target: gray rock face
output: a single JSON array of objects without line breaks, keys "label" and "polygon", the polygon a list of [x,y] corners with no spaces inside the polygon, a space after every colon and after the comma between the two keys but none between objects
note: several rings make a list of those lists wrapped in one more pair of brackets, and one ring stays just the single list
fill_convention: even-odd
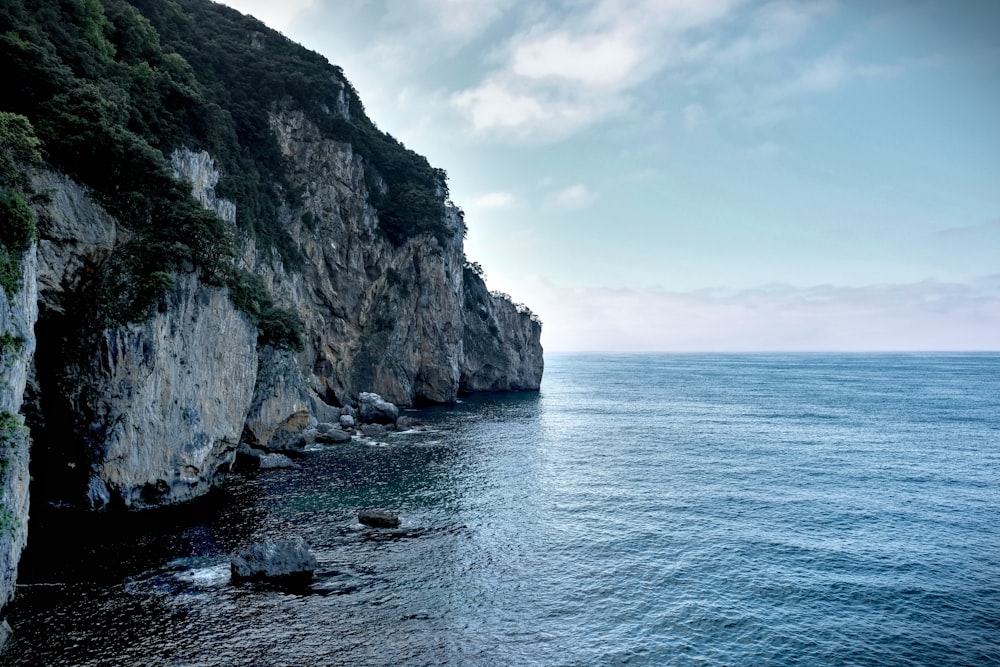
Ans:
[{"label": "gray rock face", "polygon": [[461,363],[461,390],[467,392],[484,392],[532,390],[539,389],[544,368],[543,351],[540,343],[541,323],[523,307],[519,307],[507,298],[489,293],[482,278],[466,270],[464,285],[465,301],[463,349]]},{"label": "gray rock face", "polygon": [[[285,109],[271,115],[270,124],[280,148],[291,166],[291,181],[304,191],[301,211],[282,210],[283,223],[304,257],[300,271],[283,266],[270,249],[260,249],[252,238],[243,238],[242,265],[262,276],[282,306],[294,308],[304,321],[306,348],[302,353],[261,354],[261,375],[244,439],[258,446],[287,450],[280,441],[290,439],[294,448],[297,433],[314,421],[328,418],[316,413],[354,403],[362,391],[374,391],[396,405],[407,406],[419,402],[445,403],[454,401],[459,391],[538,389],[543,366],[539,323],[509,301],[490,295],[478,277],[470,283],[464,270],[463,224],[458,210],[447,206],[444,221],[452,236],[443,241],[428,234],[412,238],[396,248],[378,231],[378,214],[371,204],[365,177],[368,167],[349,144],[328,140],[300,111]],[[192,183],[194,193],[205,205],[231,220],[230,203],[218,198],[213,190],[220,177],[209,154],[178,151],[173,154],[174,170]]]},{"label": "gray rock face", "polygon": [[302,537],[297,537],[281,541],[267,540],[255,544],[231,557],[231,572],[234,579],[241,580],[261,580],[299,578],[310,578],[318,564],[308,545]]},{"label": "gray rock face", "polygon": [[220,179],[221,175],[217,170],[213,159],[207,152],[195,152],[186,149],[174,151],[171,155],[171,165],[176,177],[190,182],[192,187],[192,193],[202,204],[205,208],[214,212],[223,220],[235,227],[236,219],[236,207],[234,202],[218,197],[215,192],[215,188]]},{"label": "gray rock face", "polygon": [[243,429],[242,440],[254,446],[279,451],[302,448],[301,433],[313,419],[313,403],[296,358],[293,352],[266,346],[260,349],[258,370],[251,407]]},{"label": "gray rock face", "polygon": [[301,250],[304,261],[301,273],[290,272],[248,242],[244,249],[244,263],[265,278],[281,303],[295,307],[303,318],[307,332],[306,350],[298,357],[311,389],[330,404],[352,404],[361,391],[375,391],[396,405],[409,405],[417,401],[446,402],[455,400],[459,377],[458,360],[462,342],[462,222],[456,209],[448,208],[444,222],[450,234],[446,244],[429,235],[420,235],[395,248],[378,230],[376,210],[372,207],[365,182],[366,166],[350,145],[325,139],[300,111],[284,111],[271,116],[271,126],[282,151],[292,166],[292,181],[305,191],[302,203],[309,226],[298,216],[289,216],[286,227]]},{"label": "gray rock face", "polygon": [[66,300],[74,298],[82,281],[110,256],[116,245],[128,237],[120,229],[116,220],[90,197],[88,191],[66,176],[52,172],[42,172],[33,179],[35,190],[51,193],[51,204],[37,209],[39,230],[37,289],[42,308],[50,313],[63,313],[66,309]]},{"label": "gray rock face", "polygon": [[10,297],[0,287],[0,379],[0,454],[3,464],[0,468],[0,608],[14,597],[18,561],[27,541],[29,501],[29,436],[20,414],[31,361],[36,343],[34,328],[38,316],[37,299],[37,250],[34,245],[21,257],[22,279],[20,290]]},{"label": "gray rock face", "polygon": [[[463,269],[462,222],[456,208],[446,208],[444,223],[451,236],[418,235],[395,247],[382,236],[366,187],[366,165],[349,145],[325,139],[301,112],[285,110],[271,116],[271,128],[291,166],[291,183],[303,189],[302,209],[278,211],[304,259],[301,269],[285,268],[272,250],[258,248],[252,238],[242,238],[241,263],[260,274],[280,304],[297,310],[305,325],[305,349],[300,353],[264,347],[257,352],[254,327],[227,302],[224,290],[199,285],[193,276],[178,276],[177,287],[151,321],[105,331],[91,343],[92,350],[59,370],[59,393],[67,393],[65,413],[56,420],[70,421],[79,491],[94,508],[117,502],[136,508],[178,502],[201,494],[222,480],[239,440],[270,451],[295,450],[306,445],[305,431],[320,422],[339,422],[343,410],[370,389],[385,398],[357,421],[392,424],[399,415],[393,404],[453,401],[459,391],[538,389],[542,370],[539,324],[508,301],[491,296],[478,278],[470,280]],[[46,327],[63,327],[71,318],[58,319],[77,296],[83,280],[129,235],[70,178],[45,172],[36,177],[36,187],[52,192],[52,202],[40,211],[38,288]],[[179,150],[171,156],[176,174],[190,181],[196,198],[235,227],[235,207],[214,193],[220,176],[210,155]],[[53,338],[49,328],[46,341],[50,351],[75,338],[72,331]],[[39,382],[32,404],[42,413],[37,395],[54,383]]]},{"label": "gray rock face", "polygon": [[92,446],[91,505],[100,508],[107,498],[120,501],[127,507],[144,507],[180,502],[200,495],[219,483],[231,464],[251,401],[257,369],[256,327],[230,303],[225,289],[202,286],[192,274],[177,277],[177,287],[166,299],[166,308],[147,322],[105,330],[90,364],[78,371],[79,392],[75,397],[78,434]]}]

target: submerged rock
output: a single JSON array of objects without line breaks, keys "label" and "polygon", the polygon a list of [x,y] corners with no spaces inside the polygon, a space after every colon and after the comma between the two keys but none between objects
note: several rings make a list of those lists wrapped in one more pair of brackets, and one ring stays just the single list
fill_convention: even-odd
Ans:
[{"label": "submerged rock", "polygon": [[263,454],[259,459],[259,469],[264,470],[290,468],[296,465],[289,457],[278,453]]},{"label": "submerged rock", "polygon": [[391,512],[379,510],[362,510],[358,516],[359,522],[370,527],[387,528],[395,528],[400,526],[401,521],[399,516]]},{"label": "submerged rock", "polygon": [[368,438],[384,438],[389,432],[387,428],[379,424],[367,424],[362,426],[360,430],[363,435]]},{"label": "submerged rock", "polygon": [[420,426],[424,424],[417,419],[407,416],[400,416],[396,422],[396,430],[408,430]]},{"label": "submerged rock", "polygon": [[282,541],[268,540],[256,543],[231,557],[231,572],[234,580],[262,580],[310,578],[319,564],[303,537],[298,536],[291,539]]}]

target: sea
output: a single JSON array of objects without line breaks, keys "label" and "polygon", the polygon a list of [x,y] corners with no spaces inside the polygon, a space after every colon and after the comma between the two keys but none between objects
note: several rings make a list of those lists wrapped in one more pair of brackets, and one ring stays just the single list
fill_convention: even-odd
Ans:
[{"label": "sea", "polygon": [[[428,428],[304,451],[295,468],[231,476],[219,492],[183,508],[153,512],[95,515],[37,511],[9,620],[14,633],[0,664],[49,666],[412,665],[712,665],[1000,665],[1000,354],[816,354],[549,354],[541,392],[464,397],[458,405],[409,412]],[[229,580],[229,555],[257,539],[304,536],[320,563],[312,583],[298,585],[242,584]],[[372,529],[357,523],[364,507],[399,513],[399,529]]]}]

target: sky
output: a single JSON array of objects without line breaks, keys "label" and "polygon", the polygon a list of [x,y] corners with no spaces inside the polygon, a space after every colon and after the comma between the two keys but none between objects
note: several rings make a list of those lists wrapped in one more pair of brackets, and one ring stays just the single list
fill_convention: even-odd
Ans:
[{"label": "sky", "polygon": [[1000,1],[839,0],[225,0],[342,67],[376,125],[448,172],[452,200],[466,213],[466,256],[484,267],[489,288],[508,293],[540,315],[546,351],[649,351],[1000,350]]}]

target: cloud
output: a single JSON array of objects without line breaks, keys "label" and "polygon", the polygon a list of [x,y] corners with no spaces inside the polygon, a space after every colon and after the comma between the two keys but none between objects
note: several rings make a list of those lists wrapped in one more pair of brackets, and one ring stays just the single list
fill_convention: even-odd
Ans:
[{"label": "cloud", "polygon": [[740,3],[736,0],[605,0],[597,2],[571,5],[537,18],[529,31],[511,36],[500,50],[500,65],[490,70],[478,83],[452,94],[451,102],[476,131],[535,141],[560,140],[609,117],[622,114],[631,108],[630,94],[664,68],[692,56],[683,31],[701,28],[726,16]]},{"label": "cloud", "polygon": [[239,11],[253,16],[269,26],[283,32],[305,13],[317,6],[319,0],[283,0],[279,3],[271,0],[223,0],[223,3]]},{"label": "cloud", "polygon": [[473,127],[478,130],[513,129],[518,136],[527,137],[526,128],[534,129],[545,128],[555,134],[572,131],[588,122],[589,112],[570,101],[561,100],[545,92],[515,90],[508,81],[485,81],[479,88],[452,95],[452,102],[455,107],[466,113]]},{"label": "cloud", "polygon": [[678,293],[660,289],[565,288],[537,278],[511,292],[531,294],[530,305],[545,323],[543,333],[546,349],[557,351],[746,351],[865,350],[1000,350],[1000,280],[993,278],[970,284],[927,282],[849,287],[825,285],[801,288],[778,284],[749,290],[702,290]]},{"label": "cloud", "polygon": [[552,202],[556,205],[565,208],[582,208],[586,207],[592,203],[595,197],[583,184],[575,184],[557,192],[552,198]]},{"label": "cloud", "polygon": [[447,35],[448,40],[457,40],[465,42],[478,36],[504,14],[511,4],[510,0],[419,0],[416,5],[430,20],[433,26],[429,31],[434,34],[440,31]]},{"label": "cloud", "polygon": [[520,203],[516,196],[511,193],[502,191],[497,191],[484,194],[473,198],[466,204],[466,208],[470,210],[502,210],[517,207]]},{"label": "cloud", "polygon": [[545,35],[538,39],[530,40],[516,46],[510,58],[510,71],[514,76],[534,80],[553,79],[557,81],[595,88],[619,88],[634,72],[646,54],[641,43],[632,38],[628,31],[623,31],[576,36],[563,32]]},{"label": "cloud", "polygon": [[814,25],[834,12],[837,7],[833,2],[824,1],[807,3],[799,2],[777,1],[768,3],[753,11],[746,33],[729,41],[709,54],[710,60],[716,65],[732,66],[749,63],[758,59],[765,55],[776,53],[795,45],[805,36]]}]

